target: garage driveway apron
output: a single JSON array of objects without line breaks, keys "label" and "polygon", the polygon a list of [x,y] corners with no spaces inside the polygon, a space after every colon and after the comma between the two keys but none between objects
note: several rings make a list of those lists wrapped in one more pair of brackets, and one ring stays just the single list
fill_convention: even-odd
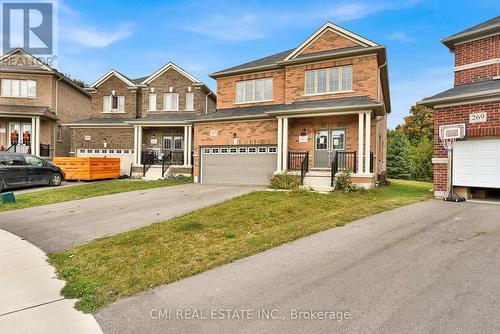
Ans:
[{"label": "garage driveway apron", "polygon": [[262,190],[262,188],[245,186],[229,186],[193,184],[175,186],[128,192],[61,203],[0,213],[0,228],[15,234],[34,244],[46,252],[53,252],[63,250],[102,237],[120,233],[154,223],[159,222],[208,206],[212,205],[255,190]]}]

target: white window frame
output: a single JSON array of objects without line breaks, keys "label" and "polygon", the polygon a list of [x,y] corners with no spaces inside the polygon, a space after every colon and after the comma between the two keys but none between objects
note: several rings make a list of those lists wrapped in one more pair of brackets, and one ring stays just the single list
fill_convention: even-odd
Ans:
[{"label": "white window frame", "polygon": [[221,148],[220,150],[220,154],[227,154],[229,153],[229,149],[227,148]]},{"label": "white window frame", "polygon": [[[4,79],[1,79],[1,88],[0,92],[2,97],[17,98],[36,98],[36,80]],[[24,89],[25,93],[22,93]],[[14,89],[16,91],[14,94]]]},{"label": "white window frame", "polygon": [[[125,96],[109,95],[105,95],[107,96],[103,96],[103,109],[102,113],[125,113]],[[116,97],[118,100],[117,104],[117,108],[112,108],[112,97]]]},{"label": "white window frame", "polygon": [[149,111],[156,111],[157,109],[157,94],[155,93],[149,93]]},{"label": "white window frame", "polygon": [[247,154],[248,150],[247,147],[241,147],[238,149],[238,153],[241,154]]},{"label": "white window frame", "polygon": [[[187,92],[185,96],[185,111],[194,111],[194,92]],[[188,96],[191,96],[191,101],[190,105],[188,105]]]},{"label": "white window frame", "polygon": [[212,154],[219,154],[220,149],[218,148],[212,148]]},{"label": "white window frame", "polygon": [[236,147],[232,147],[230,148],[229,149],[229,154],[236,154],[238,153],[238,149]]},{"label": "white window frame", "polygon": [[258,147],[258,153],[261,154],[267,154],[267,147]]},{"label": "white window frame", "polygon": [[210,148],[203,148],[203,154],[207,155],[211,153]]},{"label": "white window frame", "polygon": [[[273,77],[267,77],[263,78],[251,80],[237,81],[235,84],[235,99],[234,104],[258,103],[263,102],[268,102],[273,101]],[[260,100],[256,98],[256,88],[258,85],[260,88],[261,96]],[[270,96],[266,96],[266,88],[266,82],[269,83],[270,81]],[[247,87],[251,87],[252,91],[250,98],[247,99]]]},{"label": "white window frame", "polygon": [[277,147],[268,147],[267,152],[268,150],[268,154],[277,154]]},{"label": "white window frame", "polygon": [[[307,96],[324,95],[331,94],[346,93],[353,92],[353,74],[352,65],[343,66],[324,68],[306,71],[304,77],[304,95]],[[326,71],[326,92],[318,92],[318,71]],[[331,90],[330,86],[331,78],[331,74],[336,67],[339,75],[338,80],[338,90]],[[351,87],[347,87],[350,89],[344,89],[344,83],[343,76],[344,68],[351,68],[351,77],[350,79]],[[308,94],[307,75],[309,74],[313,74],[313,92]]]},{"label": "white window frame", "polygon": [[[248,150],[248,154],[257,154],[257,147],[249,147]],[[252,151],[254,152],[251,152]]]},{"label": "white window frame", "polygon": [[[167,93],[163,93],[163,111],[179,111],[179,93],[175,92],[165,92]],[[174,100],[176,100],[175,103],[175,109],[174,106]],[[168,104],[167,101],[171,101]]]}]

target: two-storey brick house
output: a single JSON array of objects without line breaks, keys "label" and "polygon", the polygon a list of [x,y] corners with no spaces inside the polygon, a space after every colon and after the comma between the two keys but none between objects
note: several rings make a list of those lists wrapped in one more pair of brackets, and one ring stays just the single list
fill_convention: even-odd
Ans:
[{"label": "two-storey brick house", "polygon": [[367,188],[374,186],[378,175],[385,173],[387,115],[390,111],[389,87],[385,48],[361,36],[328,22],[296,48],[214,73],[210,76],[217,80],[217,111],[194,119],[194,167],[195,181],[204,183],[267,184],[274,173],[284,171],[306,174],[304,183],[318,190],[329,190],[332,180],[332,167],[337,174],[344,170],[352,171],[352,181]]},{"label": "two-storey brick house", "polygon": [[16,49],[0,57],[0,148],[23,153],[31,153],[44,158],[51,158],[55,156],[68,156],[70,143],[70,129],[62,124],[74,119],[87,118],[90,114],[90,95],[68,78],[49,65],[45,64],[21,49]]},{"label": "two-storey brick house", "polygon": [[160,178],[162,160],[167,158],[172,170],[187,174],[191,174],[192,130],[191,119],[215,111],[216,96],[206,85],[173,63],[170,62],[149,76],[136,79],[131,79],[115,70],[111,70],[100,78],[87,89],[92,98],[91,117],[67,124],[72,128],[72,152],[77,156],[103,156],[120,158],[122,173],[129,174],[132,169],[138,175],[145,171],[144,164],[148,165],[147,177]]},{"label": "two-storey brick house", "polygon": [[447,186],[448,164],[448,157],[439,138],[439,129],[440,125],[457,124],[464,124],[466,129],[466,139],[456,142],[453,152],[453,181],[456,191],[463,196],[468,197],[498,194],[500,187],[500,15],[492,19],[453,35],[441,41],[455,55],[454,80],[454,87],[418,102],[435,110],[434,171],[434,187],[436,196],[444,196]]}]

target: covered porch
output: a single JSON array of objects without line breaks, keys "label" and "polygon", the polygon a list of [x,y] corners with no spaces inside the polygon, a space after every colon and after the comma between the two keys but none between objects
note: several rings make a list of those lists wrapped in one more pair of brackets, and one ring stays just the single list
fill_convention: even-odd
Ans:
[{"label": "covered porch", "polygon": [[375,185],[378,168],[377,163],[379,143],[377,136],[379,125],[374,110],[335,111],[312,113],[290,113],[286,115],[277,115],[278,123],[278,143],[277,172],[287,171],[301,176],[301,181],[304,185],[326,191],[331,190],[335,182],[335,178],[342,172],[347,171],[351,173],[351,182],[366,188],[371,188]]},{"label": "covered porch", "polygon": [[56,123],[57,117],[45,107],[7,106],[0,106],[0,150],[8,150],[9,152],[28,153],[44,158],[48,158],[53,157],[56,137]]}]

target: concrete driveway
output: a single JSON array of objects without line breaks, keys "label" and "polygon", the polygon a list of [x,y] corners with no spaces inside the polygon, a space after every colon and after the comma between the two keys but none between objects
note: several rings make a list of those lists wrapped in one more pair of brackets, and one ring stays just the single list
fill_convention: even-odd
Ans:
[{"label": "concrete driveway", "polygon": [[100,237],[112,235],[175,217],[197,209],[212,205],[249,192],[257,188],[241,186],[226,186],[195,184],[181,185],[129,192],[55,204],[0,213],[0,229],[4,229],[25,239],[47,252],[59,251]]},{"label": "concrete driveway", "polygon": [[[491,204],[453,203],[431,200],[359,220],[340,228],[331,229],[209,271],[187,279],[155,289],[143,294],[118,301],[95,315],[105,333],[496,333],[500,332],[500,214],[500,206]],[[320,320],[321,315],[310,311],[336,312],[337,319]],[[264,313],[277,318],[273,320],[261,320]],[[293,315],[298,316],[298,311],[306,311],[301,314],[302,319],[292,319]],[[184,320],[199,317],[207,320]]]}]

